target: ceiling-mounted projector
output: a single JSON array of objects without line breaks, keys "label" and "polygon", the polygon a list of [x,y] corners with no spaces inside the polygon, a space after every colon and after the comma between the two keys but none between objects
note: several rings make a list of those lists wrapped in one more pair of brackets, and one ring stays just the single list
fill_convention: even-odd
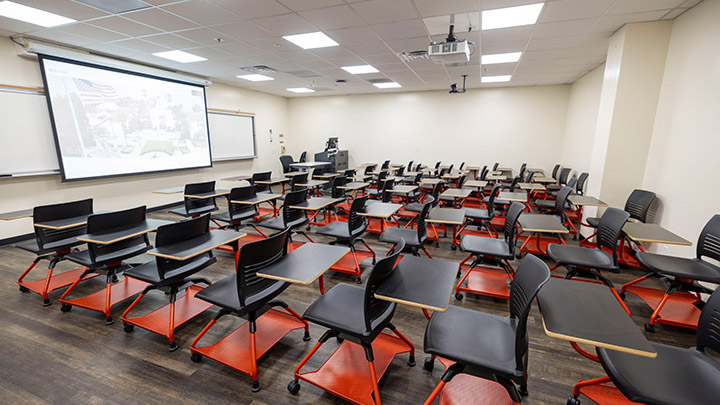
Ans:
[{"label": "ceiling-mounted projector", "polygon": [[430,44],[428,48],[428,56],[436,63],[446,64],[455,63],[467,63],[470,59],[470,49],[468,41],[464,40],[463,41],[459,41],[439,43]]}]

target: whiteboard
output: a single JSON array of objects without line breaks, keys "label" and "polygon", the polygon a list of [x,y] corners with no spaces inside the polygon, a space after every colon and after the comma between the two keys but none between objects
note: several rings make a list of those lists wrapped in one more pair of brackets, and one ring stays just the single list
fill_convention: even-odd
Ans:
[{"label": "whiteboard", "polygon": [[44,92],[29,90],[12,90],[0,88],[0,151],[0,175],[16,175],[54,172],[58,172],[59,168],[56,149],[49,114],[48,106]]},{"label": "whiteboard", "polygon": [[213,161],[244,159],[252,158],[256,157],[256,152],[254,122],[254,116],[222,110],[222,111],[208,108],[208,120],[212,158]]}]

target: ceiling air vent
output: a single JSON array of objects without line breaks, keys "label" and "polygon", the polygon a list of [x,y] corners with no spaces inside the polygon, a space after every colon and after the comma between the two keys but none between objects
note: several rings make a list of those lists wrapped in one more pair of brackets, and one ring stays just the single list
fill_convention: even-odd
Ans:
[{"label": "ceiling air vent", "polygon": [[241,67],[240,69],[247,72],[257,74],[274,73],[277,71],[276,70],[264,65],[257,65],[253,66]]},{"label": "ceiling air vent", "polygon": [[396,55],[405,61],[408,62],[421,59],[429,59],[428,53],[425,49],[421,51],[416,51],[397,53]]},{"label": "ceiling air vent", "polygon": [[297,77],[302,78],[318,77],[321,76],[317,73],[312,71],[303,70],[299,70],[301,71],[297,71],[285,72],[287,73]]}]

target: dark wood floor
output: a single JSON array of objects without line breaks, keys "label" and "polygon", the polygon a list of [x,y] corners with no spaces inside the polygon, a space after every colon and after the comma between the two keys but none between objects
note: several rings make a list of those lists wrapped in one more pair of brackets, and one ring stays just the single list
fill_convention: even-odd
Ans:
[{"label": "dark wood floor", "polygon": [[[110,326],[104,325],[104,315],[75,307],[70,313],[61,313],[57,300],[62,291],[52,293],[53,306],[42,307],[40,297],[32,293],[20,293],[15,280],[33,259],[32,255],[15,248],[0,248],[0,295],[3,299],[0,311],[0,403],[215,403],[268,404],[299,403],[343,403],[343,401],[307,383],[303,384],[299,396],[291,396],[286,389],[296,365],[325,330],[311,324],[312,341],[302,342],[302,331],[294,331],[287,335],[259,361],[259,369],[262,392],[250,393],[250,377],[206,358],[199,365],[190,361],[189,344],[214,314],[214,310],[207,311],[178,330],[175,335],[181,349],[168,353],[166,339],[138,328],[132,333],[125,333],[118,318],[130,301],[115,306],[113,313],[118,322]],[[579,356],[567,343],[547,337],[543,331],[536,304],[529,320],[530,348],[530,394],[523,402],[530,404],[564,403],[577,380],[604,376],[601,366]],[[396,356],[380,384],[383,404],[417,404],[423,402],[442,376],[442,367],[436,367],[432,374],[422,369],[422,344],[426,321],[420,310],[399,305],[393,323],[416,345],[418,366],[410,368],[406,365],[407,355]],[[661,325],[654,334],[646,333],[650,340],[685,347],[694,346],[695,332]],[[292,286],[280,297],[301,313],[319,296],[317,285],[307,286]],[[451,300],[451,304],[502,315],[507,314],[507,304],[503,301],[466,294],[464,301]],[[234,271],[230,253],[218,251],[219,262],[201,273],[212,280],[217,280]],[[629,294],[627,304],[638,327],[646,322],[652,311],[638,298]],[[210,342],[226,334],[243,321],[225,316],[205,339]],[[433,257],[459,262],[465,255],[449,250],[449,239],[443,239],[439,248],[427,247]],[[135,310],[139,313],[165,304],[167,299],[162,292],[153,292]],[[325,345],[303,369],[310,370],[318,367],[337,345],[333,340]],[[325,277],[327,289],[340,282],[353,283],[353,276],[329,272]],[[618,285],[642,275],[640,271],[626,270],[610,277]],[[77,296],[101,288],[102,280],[84,282],[77,290]],[[385,254],[388,246],[378,243],[375,235],[367,239],[379,254]],[[37,267],[35,278],[44,276],[45,268]],[[72,269],[70,264],[60,263],[58,270]],[[151,217],[177,219],[166,214],[156,214]],[[367,259],[362,266],[367,274],[371,265]]]}]

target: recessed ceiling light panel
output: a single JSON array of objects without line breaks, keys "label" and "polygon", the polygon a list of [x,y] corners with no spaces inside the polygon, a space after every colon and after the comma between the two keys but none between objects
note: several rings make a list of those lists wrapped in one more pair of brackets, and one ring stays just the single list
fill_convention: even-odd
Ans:
[{"label": "recessed ceiling light panel", "polygon": [[321,31],[309,33],[283,36],[284,39],[291,42],[304,49],[311,49],[338,46],[340,45]]},{"label": "recessed ceiling light panel", "polygon": [[171,60],[182,63],[189,63],[194,62],[205,61],[208,59],[193,54],[178,50],[172,50],[174,51],[169,51],[153,53],[153,55],[159,57]]},{"label": "recessed ceiling light panel", "polygon": [[274,78],[260,74],[249,74],[245,75],[238,75],[235,77],[242,79],[255,82],[262,81],[269,81],[274,80]]},{"label": "recessed ceiling light panel", "polygon": [[527,5],[488,10],[482,11],[482,30],[486,30],[511,27],[535,24],[543,7],[544,3],[536,3]]},{"label": "recessed ceiling light panel", "polygon": [[310,93],[315,92],[315,90],[305,87],[301,87],[299,88],[287,88],[286,90],[291,92],[298,93]]},{"label": "recessed ceiling light panel", "polygon": [[354,74],[360,74],[377,73],[378,71],[377,69],[370,65],[357,65],[355,66],[347,66],[341,67],[341,68],[349,73]]},{"label": "recessed ceiling light panel", "polygon": [[481,82],[484,83],[491,83],[506,82],[511,80],[511,75],[497,75],[495,76],[484,76],[481,78]]},{"label": "recessed ceiling light panel", "polygon": [[481,56],[481,64],[486,65],[490,64],[507,63],[517,62],[520,58],[522,52],[510,52],[512,53],[489,54]]},{"label": "recessed ceiling light panel", "polygon": [[0,1],[0,16],[9,18],[44,27],[53,27],[76,22],[76,20],[38,9],[10,1]]},{"label": "recessed ceiling light panel", "polygon": [[401,88],[402,87],[399,83],[395,82],[377,82],[372,84],[374,85],[374,86],[381,89],[397,88]]}]

